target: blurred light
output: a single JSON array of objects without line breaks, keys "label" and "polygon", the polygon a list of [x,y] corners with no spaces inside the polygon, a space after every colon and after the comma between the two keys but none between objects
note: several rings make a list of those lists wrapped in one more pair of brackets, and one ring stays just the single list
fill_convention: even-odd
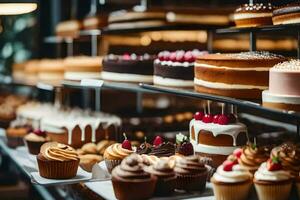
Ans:
[{"label": "blurred light", "polygon": [[145,46],[149,46],[151,43],[151,38],[149,36],[145,35],[141,37],[141,45]]},{"label": "blurred light", "polygon": [[104,5],[105,5],[106,1],[105,3],[105,0],[99,0],[99,4]]},{"label": "blurred light", "polygon": [[0,3],[0,15],[15,15],[24,14],[32,12],[37,9],[37,4],[35,3]]}]

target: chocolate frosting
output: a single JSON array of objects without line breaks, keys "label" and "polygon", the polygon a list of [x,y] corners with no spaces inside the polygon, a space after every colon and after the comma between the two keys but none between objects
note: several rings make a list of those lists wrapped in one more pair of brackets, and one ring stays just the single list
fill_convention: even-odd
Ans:
[{"label": "chocolate frosting", "polygon": [[193,80],[194,78],[194,66],[195,65],[186,67],[180,66],[176,66],[164,65],[163,66],[161,62],[156,62],[158,63],[154,63],[154,75],[159,76],[165,78],[169,78],[185,80]]},{"label": "chocolate frosting", "polygon": [[143,142],[137,150],[136,153],[141,155],[142,154],[149,154],[151,151],[152,145],[146,142],[144,142],[144,144]]},{"label": "chocolate frosting", "polygon": [[167,178],[174,177],[175,175],[174,169],[172,168],[167,160],[160,160],[159,162],[154,165],[150,165],[152,166],[146,168],[145,171],[149,172],[149,173],[162,178]]},{"label": "chocolate frosting", "polygon": [[158,157],[168,157],[174,155],[175,155],[175,145],[173,143],[167,142],[166,144],[165,142],[156,147],[152,147],[150,152],[149,155],[154,155]]},{"label": "chocolate frosting", "polygon": [[183,157],[176,162],[175,168],[175,172],[179,174],[186,175],[204,173],[202,172],[207,172],[207,169],[204,163],[205,162],[202,162],[200,157],[196,155],[192,156]]}]

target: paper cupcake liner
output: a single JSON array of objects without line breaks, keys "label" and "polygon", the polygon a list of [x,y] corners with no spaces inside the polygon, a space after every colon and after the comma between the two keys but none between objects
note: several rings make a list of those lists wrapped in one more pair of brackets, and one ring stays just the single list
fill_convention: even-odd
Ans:
[{"label": "paper cupcake liner", "polygon": [[109,172],[110,173],[111,173],[113,169],[117,166],[121,164],[122,160],[109,160],[105,159],[105,163],[107,168]]},{"label": "paper cupcake liner", "polygon": [[286,200],[289,198],[292,186],[292,182],[290,181],[291,182],[281,183],[272,182],[269,184],[263,184],[255,183],[255,187],[259,200]]},{"label": "paper cupcake liner", "polygon": [[38,155],[40,151],[40,147],[45,143],[47,142],[41,142],[29,141],[25,139],[24,138],[24,142],[28,149],[29,153],[34,155]]},{"label": "paper cupcake liner", "polygon": [[38,155],[37,158],[38,165],[40,176],[50,179],[68,179],[72,178],[76,176],[79,164],[79,160],[61,161],[47,160],[42,158],[41,155]]},{"label": "paper cupcake liner", "polygon": [[213,187],[214,195],[216,200],[246,200],[249,194],[249,192],[251,188],[252,182],[250,181],[248,181],[243,183],[237,184],[229,184],[231,183],[225,184],[227,183],[218,184],[213,182]]},{"label": "paper cupcake liner", "polygon": [[175,188],[180,190],[193,191],[201,191],[205,189],[208,173],[206,172],[204,172],[200,174],[195,174],[187,175],[177,174],[176,177],[176,181]]},{"label": "paper cupcake liner", "polygon": [[173,193],[175,188],[176,181],[176,177],[172,177],[170,178],[158,178],[156,185],[155,190],[154,192],[155,196],[167,196]]}]

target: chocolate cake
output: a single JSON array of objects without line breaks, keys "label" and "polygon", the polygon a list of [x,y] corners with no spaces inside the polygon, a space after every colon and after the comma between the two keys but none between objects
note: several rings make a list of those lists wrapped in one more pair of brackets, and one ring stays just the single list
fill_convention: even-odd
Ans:
[{"label": "chocolate cake", "polygon": [[273,13],[273,19],[272,17],[273,23],[274,25],[285,24],[287,24],[300,23],[300,2],[296,2],[298,3],[292,3],[274,10]]}]

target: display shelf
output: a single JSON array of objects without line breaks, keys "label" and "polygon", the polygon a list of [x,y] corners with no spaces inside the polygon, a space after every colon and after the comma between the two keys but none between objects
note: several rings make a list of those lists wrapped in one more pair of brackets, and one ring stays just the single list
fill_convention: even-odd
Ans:
[{"label": "display shelf", "polygon": [[277,117],[285,121],[289,119],[291,123],[298,124],[300,120],[300,114],[298,113],[292,112],[288,112],[272,109],[267,108],[262,106],[259,103],[250,101],[237,99],[228,97],[221,96],[195,92],[194,90],[170,88],[152,85],[146,84],[140,84],[141,87],[145,89],[157,92],[171,94],[179,96],[189,97],[204,100],[208,100],[225,103],[235,105],[239,107],[251,110],[257,112],[261,114],[266,114],[269,116]]}]

